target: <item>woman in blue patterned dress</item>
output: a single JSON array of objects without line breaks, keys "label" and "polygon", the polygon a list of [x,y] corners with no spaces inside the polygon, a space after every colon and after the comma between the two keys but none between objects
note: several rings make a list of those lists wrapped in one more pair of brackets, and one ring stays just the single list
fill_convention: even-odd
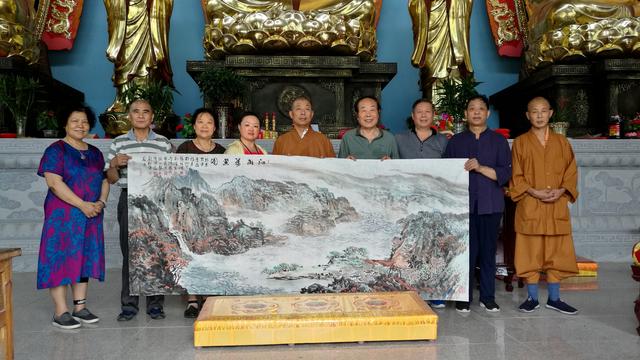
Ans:
[{"label": "woman in blue patterned dress", "polygon": [[[83,141],[96,120],[90,108],[80,106],[67,110],[60,119],[64,121],[66,136],[50,145],[45,151],[38,170],[38,175],[43,176],[49,189],[44,204],[45,216],[40,245],[37,280],[37,289],[49,289],[55,308],[52,325],[66,329],[73,329],[81,326],[80,322],[94,323],[100,320],[85,307],[88,282],[89,277],[103,281],[105,272],[103,221],[103,214],[109,191],[109,186],[103,172],[105,159],[99,149]],[[66,291],[69,284],[72,288],[74,308],[70,314],[66,301]]]}]

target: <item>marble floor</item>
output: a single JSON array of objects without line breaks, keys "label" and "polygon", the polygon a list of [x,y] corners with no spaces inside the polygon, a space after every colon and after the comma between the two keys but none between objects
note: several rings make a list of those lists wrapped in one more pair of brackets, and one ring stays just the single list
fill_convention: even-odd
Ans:
[{"label": "marble floor", "polygon": [[[525,289],[516,289],[511,293],[506,292],[501,282],[497,284],[496,300],[503,310],[498,313],[487,313],[474,302],[470,314],[460,315],[450,303],[446,309],[438,310],[439,318],[438,339],[434,341],[329,344],[313,345],[209,348],[197,349],[193,347],[192,320],[182,318],[183,304],[179,297],[168,297],[165,309],[168,317],[163,320],[153,320],[142,314],[130,322],[118,322],[120,279],[119,270],[108,270],[106,283],[90,283],[89,308],[102,318],[99,323],[74,330],[60,330],[50,325],[53,308],[47,291],[35,291],[35,273],[14,273],[15,359],[152,359],[156,360],[167,359],[368,359],[563,359],[640,359],[640,338],[635,329],[637,325],[633,312],[633,302],[639,292],[640,285],[631,279],[629,265],[622,263],[603,263],[600,270],[599,290],[563,292],[563,299],[582,310],[578,316],[568,316],[543,308],[532,314],[519,313],[516,308],[526,294]],[[540,298],[546,300],[546,291],[541,289]]]}]

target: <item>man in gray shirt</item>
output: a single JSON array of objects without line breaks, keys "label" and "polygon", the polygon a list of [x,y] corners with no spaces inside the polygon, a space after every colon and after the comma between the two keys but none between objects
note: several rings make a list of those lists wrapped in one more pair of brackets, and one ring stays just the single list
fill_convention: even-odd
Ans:
[{"label": "man in gray shirt", "polygon": [[439,133],[433,127],[433,120],[435,109],[432,102],[426,99],[420,99],[413,103],[411,118],[413,126],[411,130],[396,135],[396,139],[401,160],[402,159],[429,158],[441,158],[445,150],[448,141],[445,135]]},{"label": "man in gray shirt", "polygon": [[[129,106],[129,112],[128,116],[132,126],[131,130],[126,134],[116,137],[111,144],[107,158],[107,180],[112,184],[117,183],[121,188],[121,194],[119,199],[117,215],[118,216],[120,245],[123,257],[121,303],[121,312],[118,317],[117,321],[129,321],[137,315],[139,296],[130,296],[129,281],[129,258],[128,225],[127,182],[127,164],[131,153],[169,153],[173,150],[172,145],[166,137],[157,134],[150,128],[153,121],[153,110],[147,100],[139,99],[133,101]],[[146,310],[152,319],[162,319],[166,316],[163,310],[164,296],[159,294],[154,296],[147,296]]]},{"label": "man in gray shirt", "polygon": [[[398,149],[401,159],[441,158],[446,148],[448,140],[443,134],[439,134],[436,129],[432,127],[435,110],[433,103],[429,100],[425,99],[420,99],[415,101],[412,107],[410,130],[396,135],[396,141],[398,145]],[[430,302],[431,308],[445,308],[445,301],[432,299]]]}]

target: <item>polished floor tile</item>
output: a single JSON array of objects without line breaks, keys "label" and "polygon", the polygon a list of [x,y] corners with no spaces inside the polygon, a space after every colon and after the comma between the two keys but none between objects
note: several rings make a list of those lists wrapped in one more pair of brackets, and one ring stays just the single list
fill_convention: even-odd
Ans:
[{"label": "polished floor tile", "polygon": [[414,359],[554,359],[562,360],[583,359],[640,359],[640,338],[635,330],[638,325],[633,314],[633,302],[640,292],[640,284],[631,279],[629,265],[619,263],[605,263],[601,265],[598,290],[582,291],[563,291],[563,300],[581,309],[577,316],[563,315],[544,307],[547,294],[544,288],[540,289],[541,309],[531,314],[517,312],[517,307],[526,295],[526,290],[515,288],[513,292],[506,292],[503,282],[497,282],[496,302],[502,307],[500,313],[488,313],[474,303],[469,314],[458,314],[452,303],[447,304],[447,308],[436,311],[439,316],[438,339],[433,341],[286,345],[212,348],[194,348],[193,343],[193,320],[182,318],[185,302],[178,296],[167,296],[165,306],[166,320],[152,320],[142,311],[134,320],[127,322],[116,322],[119,307],[120,273],[118,269],[108,271],[105,283],[91,282],[88,300],[88,307],[102,319],[97,324],[70,331],[60,330],[51,326],[53,308],[47,291],[35,290],[35,273],[14,273],[15,359],[94,359],[98,360],[147,359],[153,360],[174,359],[256,359],[260,360],[319,359],[356,359],[379,360]]},{"label": "polished floor tile", "polygon": [[561,341],[557,340],[542,342],[529,342],[528,345],[537,349],[543,354],[545,359],[555,360],[578,359],[591,359],[595,360],[608,359],[636,359],[640,358],[640,337],[636,336],[636,339],[608,339],[604,337],[599,340],[589,341]]}]

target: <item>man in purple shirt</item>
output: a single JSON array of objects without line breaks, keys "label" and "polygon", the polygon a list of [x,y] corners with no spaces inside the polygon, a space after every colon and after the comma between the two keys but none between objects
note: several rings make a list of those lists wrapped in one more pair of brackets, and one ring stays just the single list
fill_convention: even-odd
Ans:
[{"label": "man in purple shirt", "polygon": [[491,312],[501,311],[499,307],[495,302],[495,279],[496,267],[495,256],[498,231],[504,207],[504,195],[502,186],[506,185],[511,176],[511,154],[508,143],[504,137],[487,128],[487,120],[490,114],[488,99],[481,94],[468,99],[465,114],[469,129],[452,137],[448,143],[443,158],[466,158],[470,159],[465,163],[465,170],[469,171],[469,201],[470,205],[469,262],[469,302],[456,302],[456,309],[460,312],[469,312],[472,299],[474,272],[476,266],[480,267],[480,306]]}]

